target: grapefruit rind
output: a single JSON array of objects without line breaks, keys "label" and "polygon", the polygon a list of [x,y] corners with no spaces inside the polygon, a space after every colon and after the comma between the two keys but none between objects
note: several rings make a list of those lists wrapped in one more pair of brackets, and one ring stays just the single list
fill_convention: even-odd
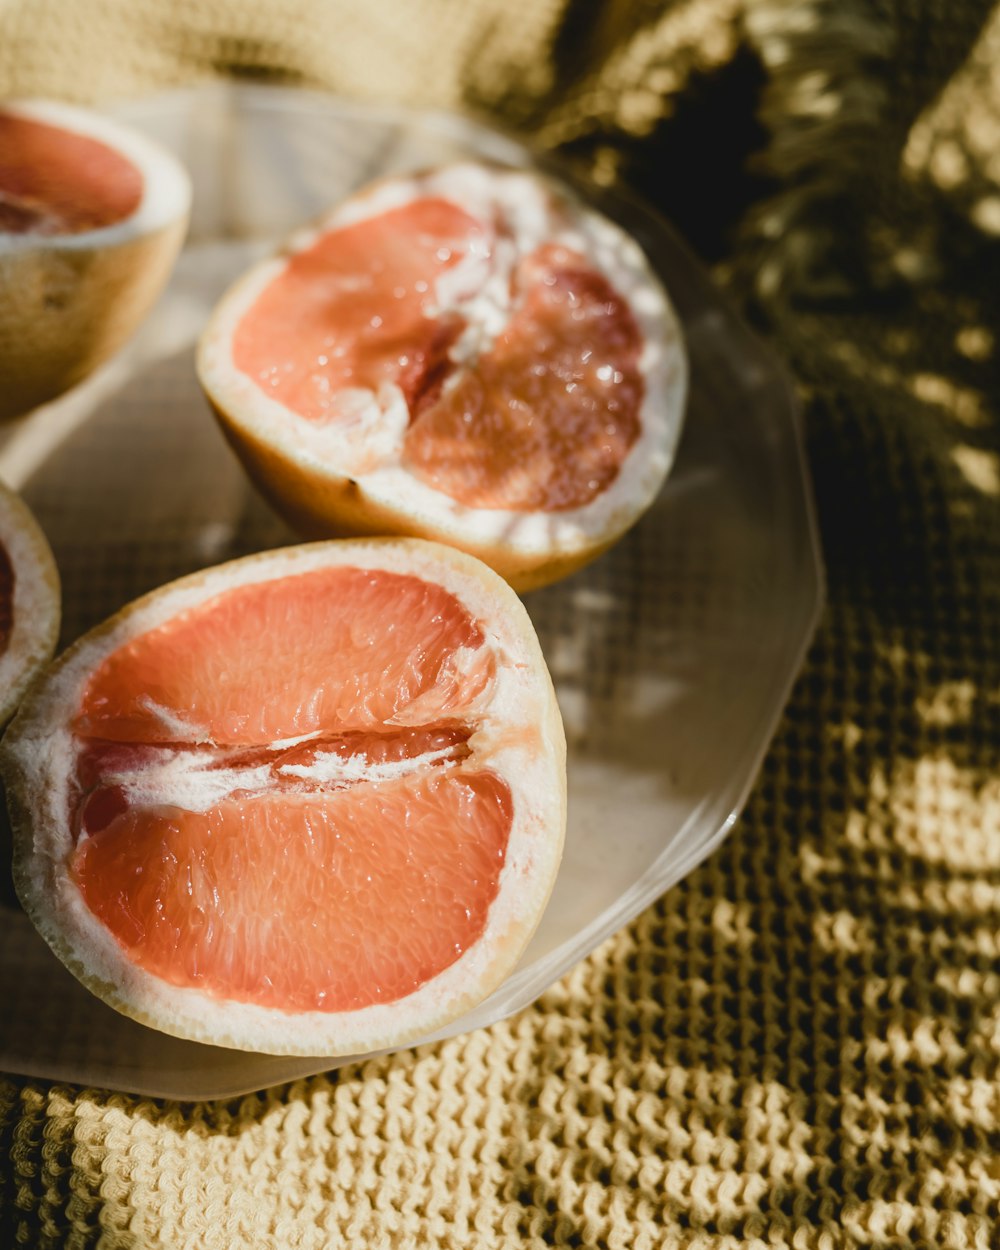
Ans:
[{"label": "grapefruit rind", "polygon": [[48,541],[28,507],[15,492],[0,483],[0,541],[6,549],[14,572],[12,627],[6,648],[0,656],[0,729],[8,723],[34,678],[51,658],[56,647],[60,622],[60,586],[57,568]]},{"label": "grapefruit rind", "polygon": [[134,211],[120,221],[75,233],[43,235],[0,231],[0,419],[15,417],[61,395],[115,353],[143,320],[168,279],[186,233],[191,200],[191,182],[184,168],[167,150],[135,130],[90,110],[46,100],[3,101],[2,111],[91,137],[116,150],[135,166],[142,177],[143,193]]},{"label": "grapefruit rind", "polygon": [[[668,296],[641,248],[626,232],[547,177],[523,171],[465,164],[404,177],[381,180],[344,202],[316,224],[293,235],[280,253],[253,268],[222,297],[200,339],[197,360],[199,378],[223,431],[259,490],[299,531],[312,538],[334,534],[399,534],[425,537],[460,548],[487,562],[518,590],[528,590],[566,576],[616,542],[652,503],[673,463],[681,431],[687,391],[688,366],[679,321]],[[643,346],[639,366],[646,390],[640,412],[641,431],[612,484],[588,505],[557,511],[520,511],[466,506],[412,474],[402,462],[404,423],[394,403],[386,413],[373,396],[371,410],[359,418],[362,434],[305,420],[271,397],[234,363],[233,345],[240,322],[271,282],[281,275],[290,256],[310,248],[328,232],[375,217],[425,195],[449,199],[475,216],[503,208],[522,254],[541,243],[557,243],[579,253],[625,298],[642,334]],[[482,309],[484,324],[496,317],[495,291]]]},{"label": "grapefruit rind", "polygon": [[[421,540],[371,539],[310,544],[255,555],[181,579],[133,603],[67,649],[26,700],[0,748],[0,771],[6,784],[14,839],[14,883],[24,908],[53,951],[89,989],[120,1012],[161,1031],[187,1039],[261,1053],[330,1056],[366,1053],[410,1044],[454,1022],[490,994],[513,969],[537,925],[553,887],[562,851],[566,811],[565,738],[551,682],[530,618],[507,584],[484,565],[460,552]],[[87,907],[67,868],[74,844],[68,820],[69,790],[75,755],[70,723],[92,673],[102,660],[130,640],[231,587],[337,565],[405,573],[427,579],[450,591],[479,623],[497,660],[497,681],[488,706],[477,709],[477,728],[469,742],[514,795],[514,814],[499,884],[483,935],[447,969],[402,999],[345,1012],[289,1012],[215,998],[197,989],[175,986],[138,968]]]}]

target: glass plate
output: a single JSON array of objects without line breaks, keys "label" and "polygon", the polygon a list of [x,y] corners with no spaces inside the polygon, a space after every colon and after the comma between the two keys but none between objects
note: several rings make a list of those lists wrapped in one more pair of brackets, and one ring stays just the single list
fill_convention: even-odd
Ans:
[{"label": "glass plate", "polygon": [[[652,510],[610,553],[572,579],[526,597],[555,681],[569,741],[569,822],[564,861],[546,914],[518,968],[496,993],[438,1037],[482,1027],[522,1008],[719,846],[744,802],[816,623],[823,593],[819,551],[792,397],[780,365],[730,311],[668,227],[644,205],[613,191],[584,186],[583,192],[636,235],[667,284],[684,323],[691,364],[691,397],[677,464]],[[177,151],[192,172],[196,191],[192,231],[170,287],[128,350],[72,394],[6,428],[0,448],[0,476],[22,491],[52,541],[65,588],[62,646],[134,597],[176,576],[248,552],[296,541],[254,493],[220,435],[194,378],[192,346],[211,306],[230,281],[290,230],[372,177],[473,155],[524,166],[535,158],[520,144],[464,118],[376,109],[290,89],[228,84],[174,94],[115,110]],[[49,951],[10,898],[0,939],[0,1068],[10,1072],[182,1099],[231,1096],[349,1062],[251,1055],[172,1039],[120,1016],[84,990]]]}]

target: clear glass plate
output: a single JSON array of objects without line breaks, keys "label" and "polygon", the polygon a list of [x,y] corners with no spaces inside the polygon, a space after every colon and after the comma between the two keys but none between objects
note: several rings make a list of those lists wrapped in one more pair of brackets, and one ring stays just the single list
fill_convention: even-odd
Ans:
[{"label": "clear glass plate", "polygon": [[[616,192],[584,186],[582,191],[636,235],[669,288],[684,323],[691,364],[691,401],[677,463],[653,510],[611,552],[581,574],[526,598],[556,684],[569,742],[569,826],[564,860],[549,908],[518,969],[494,995],[447,1030],[448,1035],[487,1025],[523,1007],[718,847],[746,798],[818,618],[823,589],[819,551],[791,391],[779,364],[730,311],[668,227],[646,207]],[[53,543],[64,586],[63,645],[139,594],[187,571],[296,539],[256,496],[220,435],[195,380],[191,348],[212,304],[230,281],[291,229],[374,176],[473,155],[522,166],[534,159],[520,144],[464,118],[377,110],[295,90],[235,85],[199,89],[122,107],[116,112],[169,144],[188,164],[197,190],[190,238],[167,293],[128,350],[74,393],[6,428],[0,446],[0,476],[22,491]],[[349,1061],[258,1056],[179,1041],[133,1023],[91,996],[57,961],[10,899],[0,934],[0,1067],[5,1071],[182,1099],[232,1096]]]}]

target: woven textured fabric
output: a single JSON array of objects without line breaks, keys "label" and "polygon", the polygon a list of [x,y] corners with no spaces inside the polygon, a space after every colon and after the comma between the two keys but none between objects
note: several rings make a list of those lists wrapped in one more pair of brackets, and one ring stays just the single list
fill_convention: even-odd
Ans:
[{"label": "woven textured fabric", "polygon": [[371,0],[361,7],[346,0],[8,0],[0,3],[0,91],[99,98],[243,71],[360,95],[487,112],[589,159],[598,177],[627,176],[678,221],[792,367],[802,398],[829,582],[829,607],[745,813],[717,854],[520,1016],[485,1031],[226,1104],[177,1106],[11,1078],[0,1085],[0,1245],[114,1248],[489,1247],[727,1248],[986,1247],[1000,1244],[1000,444],[1000,78],[1000,8],[970,0],[943,6],[926,0],[612,0],[599,7],[569,0]]}]

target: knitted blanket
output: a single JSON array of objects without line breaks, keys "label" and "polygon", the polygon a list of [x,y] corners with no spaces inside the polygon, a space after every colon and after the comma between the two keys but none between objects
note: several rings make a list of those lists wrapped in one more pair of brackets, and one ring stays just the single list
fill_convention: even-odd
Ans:
[{"label": "knitted blanket", "polygon": [[483,113],[590,162],[597,178],[632,182],[676,223],[793,370],[802,399],[828,577],[828,609],[747,808],[721,850],[526,1011],[489,1029],[227,1103],[173,1104],[10,1077],[0,1084],[0,1245],[115,1248],[539,1247],[682,1248],[984,1247],[1000,1244],[1000,654],[1000,377],[1000,10],[990,1],[856,0],[484,0],[0,0],[0,93],[103,100],[228,74],[251,74],[372,98]]}]

